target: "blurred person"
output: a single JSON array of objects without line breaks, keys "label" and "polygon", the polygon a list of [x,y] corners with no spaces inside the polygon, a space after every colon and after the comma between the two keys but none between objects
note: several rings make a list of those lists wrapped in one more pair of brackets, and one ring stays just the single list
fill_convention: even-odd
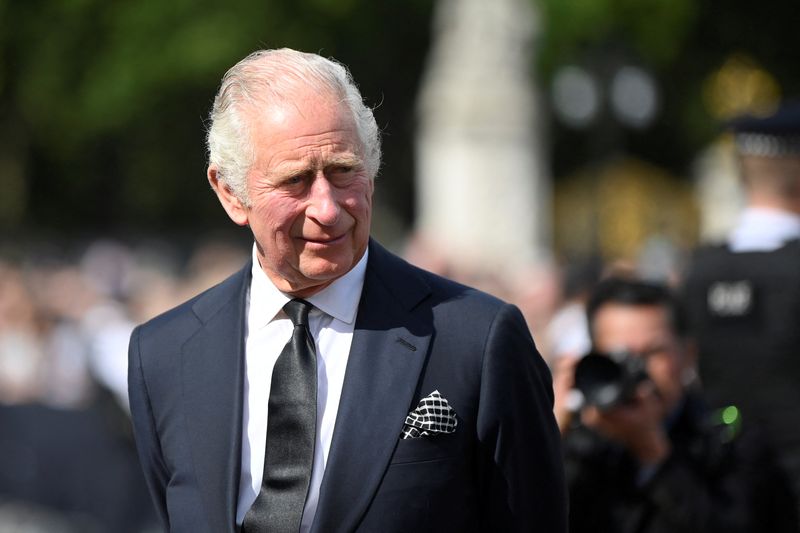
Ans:
[{"label": "blurred person", "polygon": [[125,300],[126,312],[133,322],[138,323],[148,320],[162,313],[184,300],[180,297],[184,291],[185,280],[180,271],[175,251],[171,248],[165,248],[162,244],[155,246],[151,243],[138,246],[135,250],[136,263],[131,273],[130,290]]},{"label": "blurred person", "polygon": [[403,258],[411,264],[430,272],[445,277],[453,278],[455,274],[453,266],[450,261],[428,236],[418,231],[413,233],[408,239],[403,250]]},{"label": "blurred person", "polygon": [[296,531],[566,531],[566,499],[559,436],[553,417],[551,379],[517,307],[414,267],[385,250],[369,236],[374,180],[380,161],[379,130],[344,66],[316,55],[285,49],[254,52],[227,72],[215,100],[210,119],[208,180],[230,218],[253,233],[252,261],[222,283],[134,330],[130,343],[129,392],[138,449],[154,500],[165,525],[173,532]]},{"label": "blurred person", "polygon": [[563,268],[561,304],[548,322],[545,329],[543,355],[553,371],[554,383],[554,411],[559,427],[562,431],[568,426],[573,412],[570,404],[572,381],[572,370],[581,356],[590,351],[591,343],[586,316],[586,303],[600,275],[602,265],[598,257],[583,260],[568,261]]},{"label": "blurred person", "polygon": [[44,389],[45,377],[43,372],[45,353],[40,333],[41,329],[41,321],[33,297],[28,289],[21,269],[11,264],[0,262],[0,404],[11,404],[34,401],[40,398]]},{"label": "blurred person", "polygon": [[28,286],[41,318],[40,338],[46,353],[42,363],[43,387],[39,401],[58,408],[77,409],[88,406],[93,400],[98,385],[113,392],[122,407],[127,406],[126,355],[127,340],[133,327],[117,292],[112,293],[101,289],[99,272],[86,272],[78,265],[51,259],[49,264],[32,264],[27,269]]},{"label": "blurred person", "polygon": [[194,249],[189,259],[178,299],[170,308],[188,299],[209,287],[217,284],[241,269],[241,265],[248,260],[250,252],[248,248],[215,241],[210,241],[202,243]]},{"label": "blurred person", "polygon": [[574,372],[575,383],[585,397],[581,411],[564,433],[565,460],[570,497],[570,528],[571,532],[640,533],[795,531],[791,500],[784,486],[774,485],[778,478],[757,435],[739,433],[734,410],[728,412],[724,423],[706,407],[699,391],[691,382],[694,354],[678,301],[666,286],[632,279],[609,278],[598,284],[586,307],[594,352],[580,361]]},{"label": "blurred person", "polygon": [[[560,275],[558,266],[555,262],[548,259],[533,263],[521,268],[514,269],[506,274],[503,279],[509,300],[520,308],[535,339],[545,339],[547,326],[558,308],[562,294]],[[548,354],[540,348],[543,358],[548,362]]]},{"label": "blurred person", "polygon": [[123,409],[128,410],[127,380],[127,344],[131,333],[135,325],[129,316],[121,302],[107,301],[93,306],[85,315],[79,325],[84,341],[84,348],[87,354],[89,371],[93,379],[111,392],[115,399]]},{"label": "blurred person", "polygon": [[741,116],[730,123],[734,138],[746,204],[725,243],[701,247],[694,253],[684,286],[690,319],[696,335],[699,351],[699,374],[712,404],[734,403],[742,409],[744,424],[762,427],[790,477],[796,494],[800,496],[800,316],[800,101],[789,101],[780,106],[772,116]]},{"label": "blurred person", "polygon": [[79,270],[84,287],[96,295],[76,322],[85,343],[88,369],[94,380],[113,394],[114,398],[124,410],[128,411],[127,398],[127,343],[134,326],[126,305],[132,286],[136,260],[130,247],[116,241],[105,239],[97,239],[90,244],[82,255]]},{"label": "blurred person", "polygon": [[671,237],[658,233],[653,233],[646,238],[639,251],[636,263],[637,276],[643,279],[666,284],[673,287],[679,283],[682,272],[685,268],[686,257],[684,252]]},{"label": "blurred person", "polygon": [[40,371],[43,379],[41,394],[35,400],[56,408],[77,409],[87,406],[91,402],[94,391],[94,382],[90,373],[87,342],[81,327],[81,322],[87,313],[98,300],[98,295],[85,281],[79,270],[74,264],[49,256],[31,260],[25,270],[26,286],[38,313],[40,326],[38,333],[44,352]]}]

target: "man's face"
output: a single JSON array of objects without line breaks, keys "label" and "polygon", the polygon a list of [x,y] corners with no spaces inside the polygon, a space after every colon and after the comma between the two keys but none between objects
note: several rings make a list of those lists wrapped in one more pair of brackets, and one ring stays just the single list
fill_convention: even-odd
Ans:
[{"label": "man's face", "polygon": [[610,352],[624,350],[647,358],[647,371],[665,403],[666,409],[673,409],[682,395],[682,373],[688,362],[681,341],[672,330],[667,312],[663,307],[654,305],[634,305],[607,303],[599,308],[594,316],[593,331],[595,348],[601,352]]},{"label": "man's face", "polygon": [[247,177],[250,206],[225,206],[229,214],[238,224],[248,224],[253,232],[262,269],[279,289],[295,296],[304,297],[315,293],[346,273],[361,259],[368,245],[372,203],[373,183],[364,168],[362,147],[350,111],[333,97],[307,91],[299,93],[293,103],[270,111],[254,110],[249,114],[255,159]]}]

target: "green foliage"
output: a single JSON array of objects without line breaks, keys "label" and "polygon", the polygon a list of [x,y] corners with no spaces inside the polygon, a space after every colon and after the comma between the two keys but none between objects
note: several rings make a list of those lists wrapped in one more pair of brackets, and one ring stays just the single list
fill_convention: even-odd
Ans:
[{"label": "green foliage", "polygon": [[557,65],[572,62],[580,62],[585,59],[584,54],[593,48],[614,44],[629,48],[645,63],[656,66],[663,66],[675,59],[696,15],[695,0],[535,0],[542,10],[544,34],[541,44],[539,63],[545,75],[550,75]]},{"label": "green foliage", "polygon": [[150,111],[154,94],[172,87],[207,83],[223,70],[231,56],[246,46],[245,35],[231,11],[201,11],[188,1],[152,2],[107,2],[100,0],[74,0],[70,2],[16,2],[10,18],[26,22],[15,27],[13,39],[17,54],[15,94],[23,116],[47,142],[56,143],[68,132],[69,148],[76,148],[89,137],[121,128],[135,117]]},{"label": "green foliage", "polygon": [[[154,227],[173,224],[197,227],[219,209],[204,183],[204,120],[222,74],[234,63],[255,49],[287,46],[331,55],[351,66],[369,101],[381,101],[381,87],[406,93],[381,110],[383,125],[409,109],[427,44],[430,0],[415,0],[396,4],[357,0],[231,0],[225,3],[202,0],[0,0],[0,174],[6,167],[24,176],[26,190],[16,196],[30,203],[16,211],[13,220],[45,227],[117,226]],[[401,142],[411,143],[401,125],[395,130]],[[12,219],[0,213],[1,228]],[[386,28],[381,25],[386,19],[397,23]]]}]

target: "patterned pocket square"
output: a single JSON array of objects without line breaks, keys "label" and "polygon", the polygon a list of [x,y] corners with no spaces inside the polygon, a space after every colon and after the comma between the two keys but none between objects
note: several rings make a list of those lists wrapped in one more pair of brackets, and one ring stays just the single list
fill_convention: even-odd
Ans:
[{"label": "patterned pocket square", "polygon": [[416,438],[443,433],[447,434],[455,431],[457,424],[456,414],[446,399],[442,397],[437,389],[429,395],[421,400],[416,409],[407,415],[401,435],[401,439]]}]

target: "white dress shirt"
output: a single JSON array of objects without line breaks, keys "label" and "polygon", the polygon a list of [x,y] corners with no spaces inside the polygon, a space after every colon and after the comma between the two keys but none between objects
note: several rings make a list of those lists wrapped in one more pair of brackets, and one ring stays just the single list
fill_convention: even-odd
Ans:
[{"label": "white dress shirt", "polygon": [[[263,475],[269,398],[272,372],[275,363],[283,348],[292,335],[293,325],[281,308],[292,298],[277,289],[260,267],[254,245],[253,256],[252,280],[248,297],[244,389],[241,474],[236,519],[239,526],[260,491]],[[317,428],[311,480],[303,514],[300,531],[309,532],[317,507],[320,487],[328,457],[349,354],[358,306],[362,290],[368,254],[366,252],[357,265],[346,274],[318,293],[305,299],[315,306],[309,314],[310,329],[315,341],[317,354]]]},{"label": "white dress shirt", "polygon": [[800,215],[781,210],[750,207],[743,211],[736,226],[730,235],[728,240],[730,249],[735,252],[752,252],[757,251],[764,252],[773,251],[783,246],[787,241],[800,238]]}]

